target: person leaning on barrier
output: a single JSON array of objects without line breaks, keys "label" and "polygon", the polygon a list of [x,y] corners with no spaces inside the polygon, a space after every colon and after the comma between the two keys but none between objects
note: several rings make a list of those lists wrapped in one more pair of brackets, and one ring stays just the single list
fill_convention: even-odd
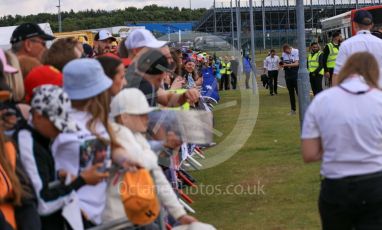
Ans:
[{"label": "person leaning on barrier", "polygon": [[322,91],[322,81],[324,72],[323,65],[323,56],[318,43],[317,42],[313,42],[310,46],[311,53],[308,55],[307,64],[308,69],[310,78],[310,82],[311,86],[314,96],[315,96],[320,92]]},{"label": "person leaning on barrier", "polygon": [[340,44],[342,40],[342,35],[338,32],[334,32],[332,35],[332,40],[324,47],[323,54],[323,61],[325,76],[328,82],[327,86],[330,87],[332,86],[332,78],[336,60],[339,50]]},{"label": "person leaning on barrier", "polygon": [[368,52],[354,53],[347,61],[339,73],[337,86],[331,88],[320,93],[309,106],[305,115],[301,137],[302,141],[302,155],[305,163],[321,161],[321,189],[319,197],[319,210],[323,229],[382,229],[382,150],[380,146],[382,142],[382,91],[378,88],[379,68],[376,59]]},{"label": "person leaning on barrier", "polygon": [[381,69],[382,65],[382,40],[372,35],[370,31],[373,26],[373,18],[370,12],[363,10],[358,10],[355,14],[353,20],[357,34],[341,43],[338,55],[336,61],[336,65],[334,69],[333,81],[333,85],[336,85],[338,81],[337,79],[339,74],[348,58],[353,54],[357,52],[365,52],[363,51],[371,52],[374,56],[379,64],[380,72],[379,84],[382,86],[382,73]]},{"label": "person leaning on barrier", "polygon": [[200,94],[198,90],[193,88],[188,90],[182,94],[177,94],[166,91],[161,88],[162,81],[169,70],[170,66],[168,60],[160,50],[156,49],[151,49],[144,53],[140,58],[137,63],[137,71],[139,79],[139,84],[135,87],[141,90],[146,96],[148,103],[152,106],[156,106],[158,102],[158,104],[169,107],[176,107],[182,105],[186,102],[188,102],[192,104],[197,102],[199,100]]}]

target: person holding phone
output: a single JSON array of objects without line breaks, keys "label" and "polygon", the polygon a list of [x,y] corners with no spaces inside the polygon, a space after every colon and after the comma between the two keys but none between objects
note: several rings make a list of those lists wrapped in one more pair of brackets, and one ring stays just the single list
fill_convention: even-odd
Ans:
[{"label": "person holding phone", "polygon": [[65,203],[65,199],[70,195],[72,191],[76,191],[86,185],[94,185],[106,178],[109,175],[96,171],[101,165],[96,165],[85,170],[78,175],[71,175],[71,182],[67,185],[63,183],[68,175],[67,171],[63,170],[56,172],[54,161],[50,147],[50,143],[61,133],[65,135],[79,131],[74,121],[68,117],[68,110],[70,107],[70,102],[67,95],[61,88],[51,85],[45,85],[35,89],[34,97],[31,102],[31,123],[22,123],[15,132],[13,138],[17,145],[21,161],[36,193],[38,205],[38,211],[43,229],[66,229],[68,226],[61,213]]},{"label": "person holding phone", "polygon": [[[84,58],[71,61],[63,68],[63,89],[67,93],[72,105],[69,115],[79,126],[79,131],[68,134],[59,134],[52,145],[52,150],[57,170],[64,170],[71,175],[78,176],[83,172],[92,167],[100,165],[97,170],[100,172],[107,172],[111,165],[111,153],[116,150],[119,146],[115,139],[108,120],[110,99],[109,90],[113,82],[105,73],[101,65],[97,60]],[[102,220],[101,216],[105,207],[107,194],[106,192],[107,184],[107,180],[100,180],[95,185],[91,186],[86,185],[82,187],[76,192],[79,200],[79,205],[81,208],[84,226],[86,228],[95,226],[101,224]],[[95,141],[99,141],[106,145],[107,149],[104,162],[97,164],[80,164],[82,150],[84,145],[91,154],[96,154],[92,145]],[[95,155],[90,155],[90,159],[94,159]]]},{"label": "person holding phone", "polygon": [[288,90],[290,101],[291,110],[289,114],[290,115],[296,115],[296,103],[295,94],[297,94],[298,96],[297,81],[299,65],[299,50],[294,48],[288,44],[284,44],[282,48],[283,49],[282,58],[280,63],[280,67],[284,68],[286,85]]}]

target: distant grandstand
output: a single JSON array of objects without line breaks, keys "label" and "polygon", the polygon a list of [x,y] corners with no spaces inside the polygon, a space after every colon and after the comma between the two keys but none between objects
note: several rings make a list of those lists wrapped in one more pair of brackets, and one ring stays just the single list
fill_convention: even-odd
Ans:
[{"label": "distant grandstand", "polygon": [[157,36],[162,36],[168,34],[174,33],[178,33],[180,31],[184,32],[193,30],[193,28],[197,22],[193,21],[189,22],[127,22],[126,25],[129,26],[143,26],[147,29],[154,33]]},{"label": "distant grandstand", "polygon": [[[296,23],[295,0],[264,0],[265,6],[263,7],[260,0],[254,0],[254,14],[256,45],[257,48],[263,48],[263,32],[265,32],[266,48],[277,47],[286,42],[296,44]],[[304,0],[305,10],[305,26],[307,33],[307,44],[312,40],[319,40],[320,20],[326,18],[349,11],[356,8],[356,0]],[[216,7],[212,6],[199,21],[195,25],[193,30],[217,35],[223,37],[232,44],[231,22],[231,11],[232,9],[234,31],[236,31],[236,17],[235,0],[233,2],[233,9],[230,8],[230,1],[216,2]],[[249,11],[248,2],[244,1],[240,1],[240,7],[242,35],[242,48],[246,49],[249,48],[250,27],[249,22]],[[381,4],[381,0],[358,0],[358,8],[372,5]],[[263,31],[263,11],[265,20],[265,31]],[[216,27],[213,19],[216,18]]]}]

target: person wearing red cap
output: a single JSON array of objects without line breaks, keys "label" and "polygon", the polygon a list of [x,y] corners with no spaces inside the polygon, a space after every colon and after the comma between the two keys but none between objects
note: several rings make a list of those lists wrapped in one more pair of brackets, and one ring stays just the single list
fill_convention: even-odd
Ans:
[{"label": "person wearing red cap", "polygon": [[30,102],[33,96],[33,90],[38,87],[42,85],[50,84],[51,85],[55,85],[61,87],[63,84],[63,78],[61,72],[55,68],[51,66],[47,65],[42,65],[44,66],[40,66],[33,68],[29,74],[28,74],[24,80],[25,92],[26,93],[25,97],[25,101],[28,103]]}]

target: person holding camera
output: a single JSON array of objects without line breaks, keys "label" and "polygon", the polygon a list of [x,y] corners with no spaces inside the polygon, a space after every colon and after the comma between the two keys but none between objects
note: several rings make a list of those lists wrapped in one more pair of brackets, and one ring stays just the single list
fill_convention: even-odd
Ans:
[{"label": "person holding camera", "polygon": [[280,67],[284,68],[285,74],[286,85],[287,87],[290,99],[291,110],[289,114],[290,115],[295,115],[296,113],[296,106],[295,91],[297,95],[298,93],[297,84],[297,80],[299,65],[299,50],[292,47],[288,44],[284,44],[282,48],[283,50],[282,57],[280,63],[279,62]]}]

